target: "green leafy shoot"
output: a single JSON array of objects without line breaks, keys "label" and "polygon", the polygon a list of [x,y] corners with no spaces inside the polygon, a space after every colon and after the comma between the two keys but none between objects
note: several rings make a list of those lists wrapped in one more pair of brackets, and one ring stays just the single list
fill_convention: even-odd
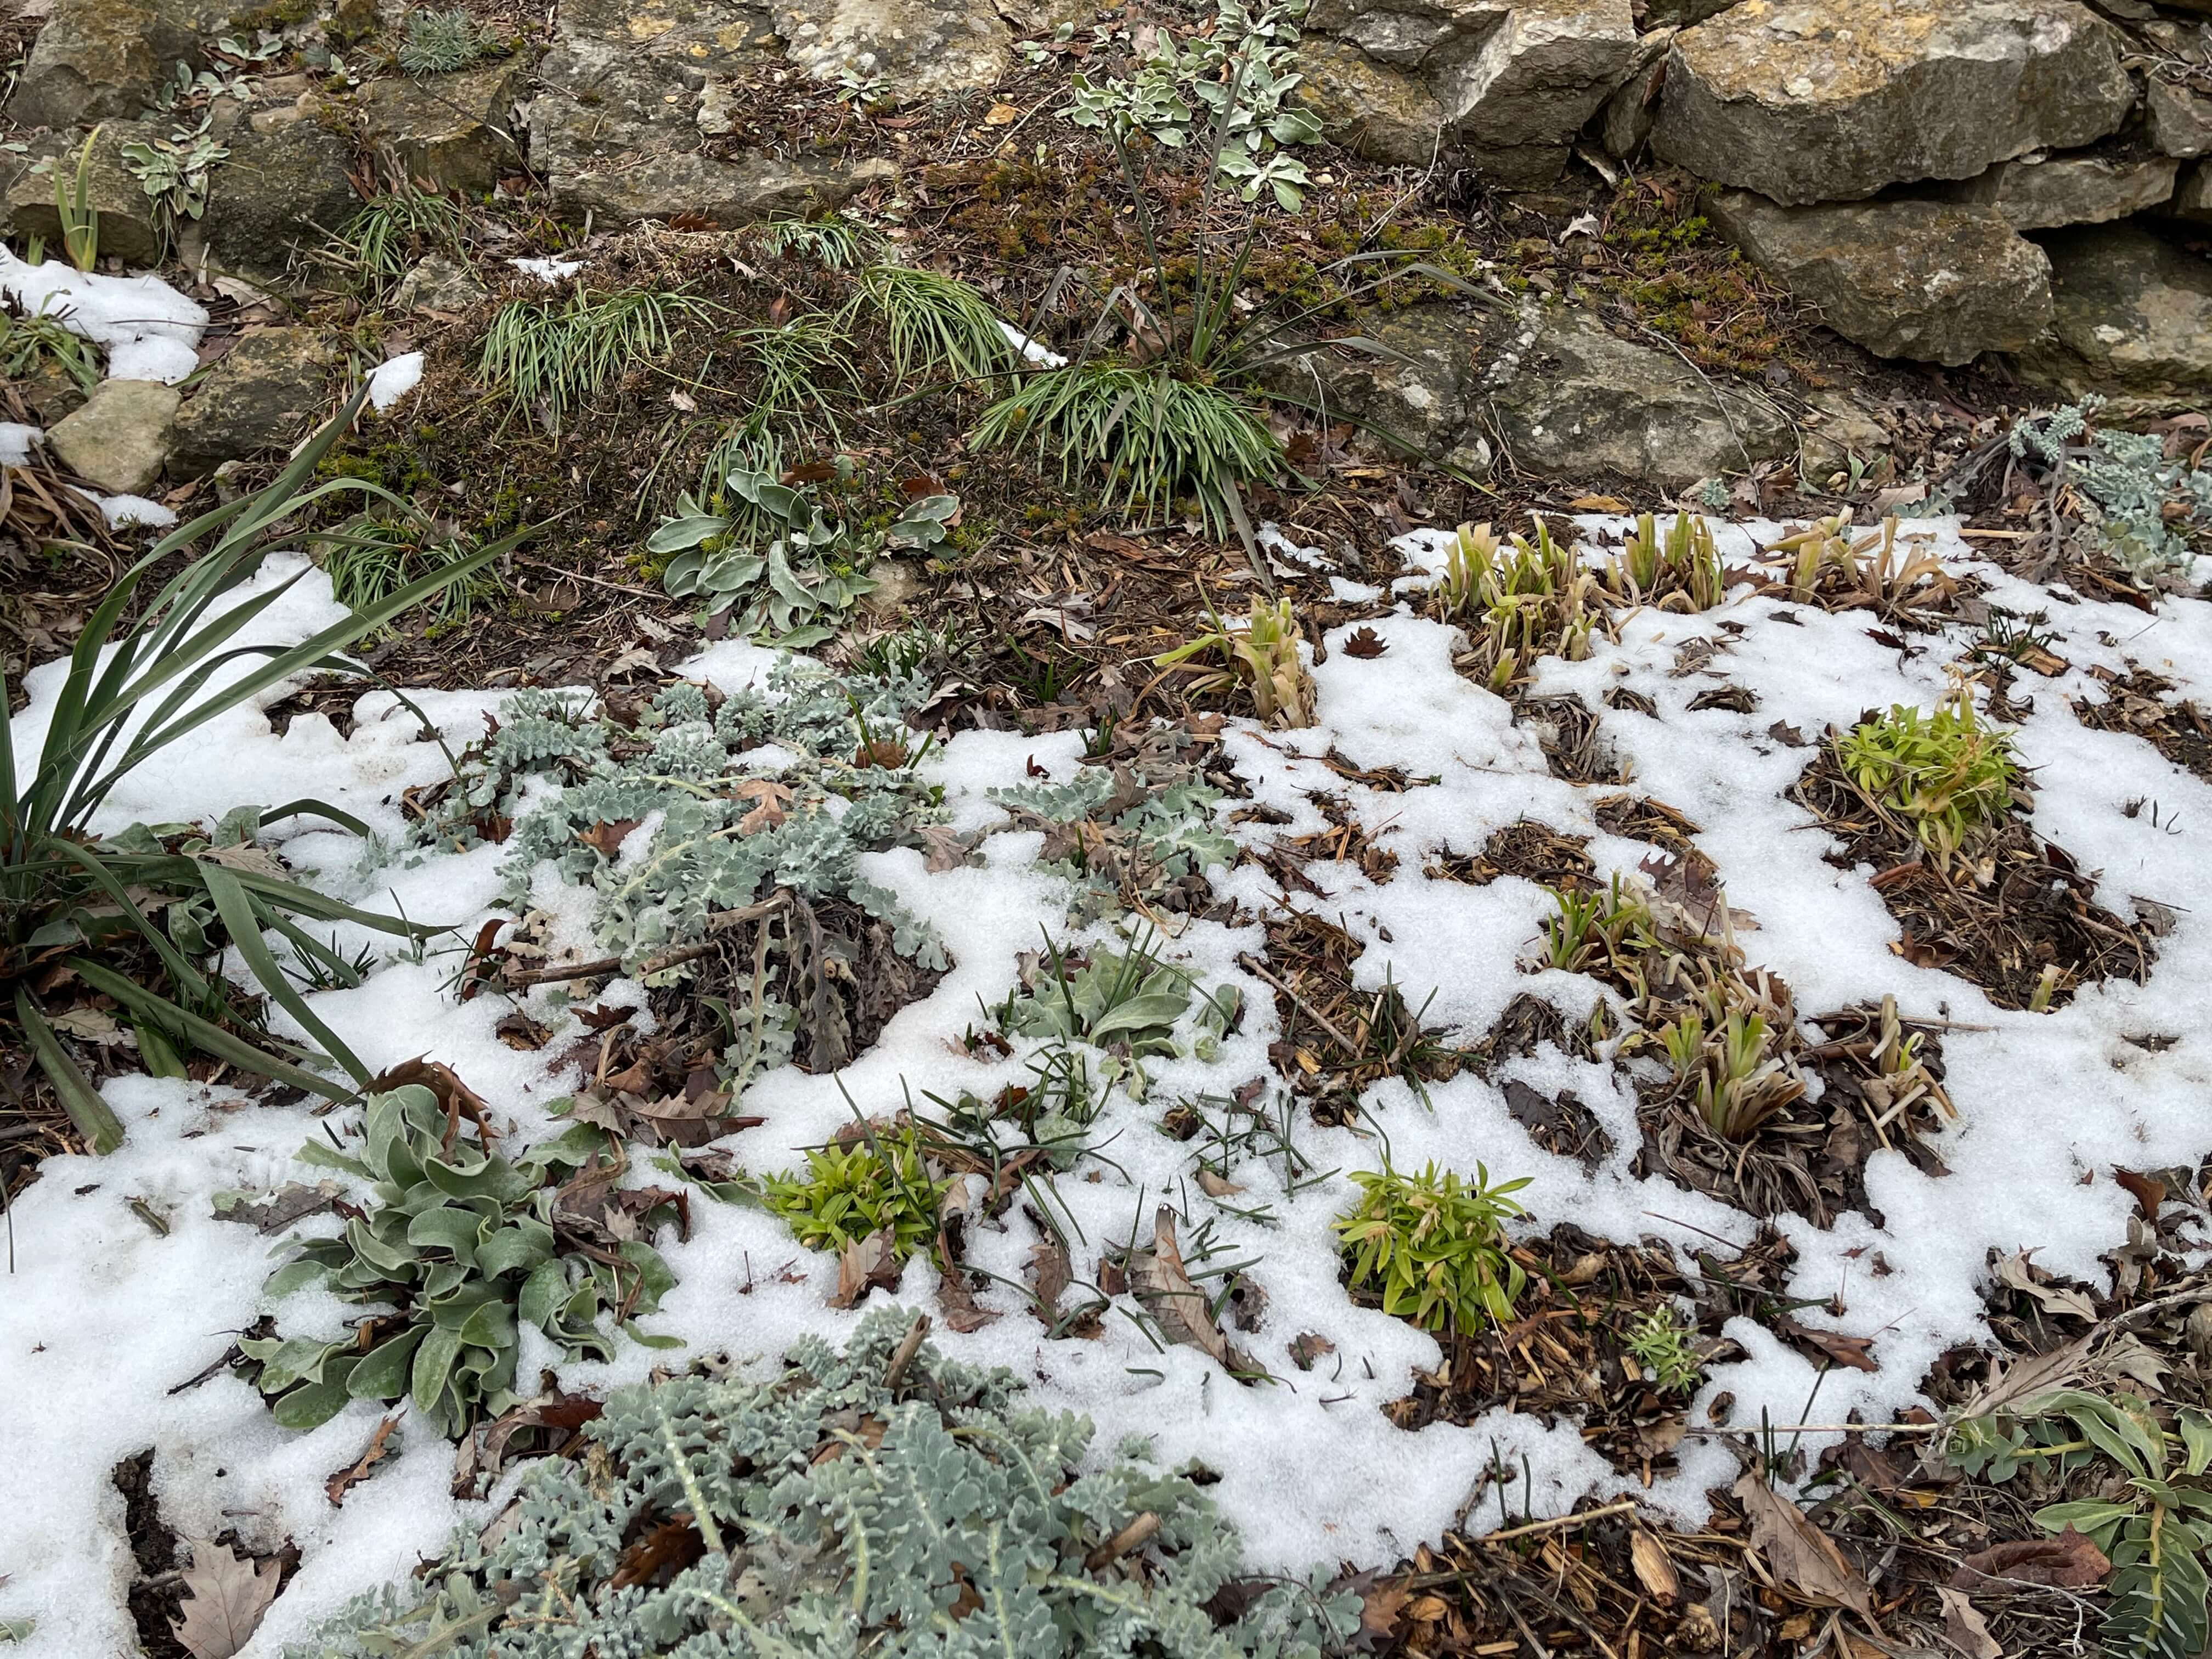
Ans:
[{"label": "green leafy shoot", "polygon": [[947,1182],[932,1179],[926,1168],[913,1124],[895,1135],[871,1128],[848,1146],[830,1145],[807,1152],[805,1170],[763,1177],[765,1207],[785,1221],[802,1244],[817,1250],[840,1251],[878,1232],[890,1232],[892,1259],[902,1261],[933,1243],[939,1228],[938,1208]]},{"label": "green leafy shoot", "polygon": [[1315,686],[1298,649],[1304,636],[1288,597],[1268,602],[1255,599],[1242,625],[1225,623],[1209,611],[1210,628],[1153,659],[1156,665],[1170,670],[1203,658],[1218,659],[1218,665],[1184,686],[1187,694],[1200,696],[1240,692],[1251,697],[1255,715],[1267,725],[1285,727],[1311,726],[1315,719]]},{"label": "green leafy shoot", "polygon": [[862,270],[853,304],[871,307],[887,326],[891,368],[899,381],[922,373],[946,373],[963,384],[987,384],[1017,368],[1021,361],[994,307],[975,288],[955,277],[902,265],[878,262]]},{"label": "green leafy shoot", "polygon": [[[111,1151],[121,1131],[46,1019],[30,976],[60,950],[83,984],[114,1000],[155,1054],[204,1054],[335,1099],[352,1091],[295,1063],[313,1051],[236,1030],[254,1026],[231,1002],[215,963],[225,933],[267,996],[360,1084],[370,1074],[304,1001],[264,937],[273,932],[295,953],[334,955],[302,923],[350,922],[403,937],[433,930],[339,903],[273,872],[268,854],[239,855],[184,825],[95,834],[92,823],[120,779],[144,760],[301,672],[359,673],[343,651],[514,546],[525,531],[421,576],[291,647],[235,643],[291,585],[241,596],[270,551],[296,542],[295,522],[316,504],[349,493],[404,514],[408,505],[375,484],[345,477],[315,484],[315,469],[360,413],[365,392],[303,446],[274,481],[173,528],[113,585],[83,626],[33,763],[22,768],[0,746],[0,946],[16,1016],[48,1079],[90,1145]],[[231,815],[240,836],[281,820],[312,815],[366,835],[352,815],[310,799]],[[143,591],[159,571],[173,572],[151,595]]]},{"label": "green leafy shoot", "polygon": [[1705,611],[1722,603],[1726,589],[1723,562],[1710,525],[1703,517],[1679,512],[1666,533],[1660,534],[1652,514],[1643,514],[1620,552],[1608,559],[1603,586],[1623,602],[1674,611]]},{"label": "green leafy shoot", "polygon": [[560,299],[510,301],[495,316],[480,350],[479,372],[488,385],[505,394],[516,411],[535,411],[550,431],[558,432],[578,407],[599,396],[630,368],[668,356],[682,327],[711,321],[722,309],[712,301],[678,291],[628,289],[595,295],[580,289]]},{"label": "green leafy shoot", "polygon": [[1332,1224],[1352,1257],[1351,1287],[1378,1293],[1384,1312],[1409,1317],[1422,1328],[1471,1336],[1490,1323],[1509,1322],[1526,1276],[1510,1255],[1503,1224],[1525,1212],[1509,1195],[1529,1184],[1526,1177],[1491,1186],[1486,1169],[1480,1164],[1473,1183],[1431,1163],[1417,1176],[1392,1170],[1352,1172],[1350,1177],[1361,1190],[1358,1202]]},{"label": "green leafy shoot", "polygon": [[419,258],[434,252],[462,264],[468,262],[470,221],[463,210],[442,197],[404,188],[369,200],[340,231],[334,233],[318,256],[322,263],[344,274],[362,292],[379,297],[389,296]]},{"label": "green leafy shoot", "polygon": [[96,348],[49,314],[21,315],[0,307],[0,379],[19,386],[37,374],[42,363],[53,362],[79,391],[88,393],[100,380],[103,372]]},{"label": "green leafy shoot", "polygon": [[783,419],[803,429],[815,421],[834,437],[837,430],[835,411],[836,395],[852,390],[856,369],[850,353],[851,340],[830,317],[812,313],[777,324],[737,330],[729,337],[742,349],[752,375],[747,390],[762,420]]},{"label": "green leafy shoot", "polygon": [[1551,654],[1577,661],[1589,656],[1593,637],[1607,626],[1597,574],[1583,568],[1572,550],[1553,541],[1541,519],[1534,520],[1533,538],[1515,535],[1503,545],[1489,524],[1462,526],[1444,553],[1443,568],[1431,592],[1431,605],[1442,617],[1468,629],[1477,670],[1490,690],[1502,694],[1530,674],[1538,658]]},{"label": "green leafy shoot", "polygon": [[[336,1237],[304,1242],[267,1282],[272,1297],[319,1283],[346,1301],[397,1309],[364,1322],[364,1330],[337,1338],[241,1338],[240,1351],[261,1366],[257,1382],[284,1427],[312,1429],[355,1400],[407,1400],[449,1437],[512,1405],[520,1329],[542,1331],[570,1358],[612,1359],[616,1349],[598,1322],[612,1313],[633,1339],[657,1346],[678,1346],[673,1339],[646,1337],[633,1320],[653,1310],[675,1279],[644,1238],[607,1237],[587,1250],[577,1243],[606,1230],[580,1213],[592,1199],[607,1206],[622,1173],[603,1131],[585,1124],[512,1160],[454,1135],[445,1107],[430,1088],[412,1083],[367,1098],[358,1156],[311,1139],[300,1158],[374,1182],[366,1211]],[[641,1217],[614,1203],[638,1230],[674,1212],[675,1194],[648,1188]]]},{"label": "green leafy shoot", "polygon": [[819,220],[782,219],[771,221],[760,233],[764,250],[774,258],[805,257],[827,273],[854,270],[864,257],[869,240],[861,227],[839,215]]},{"label": "green leafy shoot", "polygon": [[1942,866],[1972,845],[1981,834],[2007,821],[2024,785],[2011,734],[1983,723],[1964,685],[1932,714],[1897,704],[1885,715],[1867,720],[1834,738],[1835,757],[1854,787],[1885,817],[1901,821]]},{"label": "green leafy shoot", "polygon": [[[370,516],[325,539],[332,545],[325,562],[337,601],[356,611],[369,608],[422,575],[465,559],[470,550],[462,539],[416,522]],[[506,583],[496,568],[485,567],[438,590],[422,606],[434,634],[468,621],[482,605],[503,597]]]},{"label": "green leafy shoot", "polygon": [[78,151],[72,179],[65,179],[58,161],[53,169],[53,199],[65,256],[80,272],[90,272],[98,262],[100,212],[90,204],[92,158],[102,128],[95,125],[87,136]]},{"label": "green leafy shoot", "polygon": [[1704,1364],[1695,1347],[1696,1329],[1680,1322],[1672,1307],[1660,1307],[1636,1323],[1629,1333],[1625,1345],[1646,1379],[1662,1393],[1685,1394],[1694,1391],[1704,1374]]}]

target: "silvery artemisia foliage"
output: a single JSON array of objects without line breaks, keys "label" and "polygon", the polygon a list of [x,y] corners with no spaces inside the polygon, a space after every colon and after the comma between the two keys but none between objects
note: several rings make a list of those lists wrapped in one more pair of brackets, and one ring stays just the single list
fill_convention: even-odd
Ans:
[{"label": "silvery artemisia foliage", "polygon": [[[1141,1653],[1164,1659],[1312,1659],[1358,1629],[1358,1598],[1297,1583],[1271,1584],[1235,1622],[1218,1626],[1204,1605],[1242,1571],[1238,1536],[1190,1477],[1150,1463],[1135,1445],[1084,1469],[1092,1429],[1085,1419],[1022,1408],[1023,1383],[1009,1370],[970,1368],[923,1346],[893,1392],[882,1379],[912,1316],[889,1307],[863,1320],[842,1352],[811,1335],[793,1345],[785,1373],[765,1383],[695,1375],[613,1392],[580,1460],[547,1460],[531,1470],[489,1544],[466,1532],[432,1573],[359,1598],[286,1659],[357,1659],[403,1654],[474,1659],[847,1659],[857,1653],[918,1659],[1064,1659]],[[696,1517],[704,1553],[690,1565],[615,1589],[609,1583],[644,1539],[679,1516]],[[1146,1512],[1161,1522],[1153,1540],[1093,1572],[1085,1558]]]},{"label": "silvery artemisia foliage", "polygon": [[[684,683],[661,690],[634,732],[623,732],[544,692],[522,692],[503,705],[499,728],[462,762],[465,809],[511,819],[503,900],[523,904],[537,866],[550,860],[566,881],[592,887],[601,897],[595,928],[604,947],[635,959],[701,938],[714,910],[744,907],[784,886],[809,899],[844,898],[893,927],[895,949],[930,969],[948,965],[938,944],[888,890],[859,873],[860,854],[890,844],[935,812],[937,792],[904,769],[853,764],[863,744],[904,732],[904,718],[928,693],[921,678],[842,677],[789,659],[771,672],[766,692],[741,690],[712,709],[701,687]],[[614,859],[580,838],[602,824],[645,824]],[[742,787],[763,780],[787,788],[790,798],[761,814],[762,798]],[[453,834],[452,814],[433,833]]]},{"label": "silvery artemisia foliage", "polygon": [[2185,507],[2183,528],[2212,529],[2212,469],[2193,465],[2185,456],[2168,457],[2161,437],[2089,424],[2103,401],[2092,396],[2082,403],[2015,422],[2008,441],[2012,454],[2045,467],[2060,468],[2091,505],[2107,550],[2139,577],[2185,568],[2195,550],[2165,515],[2169,501]]}]

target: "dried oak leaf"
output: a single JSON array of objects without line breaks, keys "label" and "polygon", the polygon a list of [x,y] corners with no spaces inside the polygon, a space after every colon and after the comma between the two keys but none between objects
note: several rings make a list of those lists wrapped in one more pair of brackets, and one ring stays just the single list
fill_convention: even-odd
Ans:
[{"label": "dried oak leaf", "polygon": [[1937,1593],[1943,1612],[1944,1638],[1965,1659],[2003,1659],[2003,1648],[1990,1634],[1982,1616],[1965,1595],[1956,1589],[1938,1587]]},{"label": "dried oak leaf", "polygon": [[2021,1540],[1998,1544],[1966,1557],[1950,1577],[1950,1588],[1968,1592],[1999,1588],[2008,1581],[2066,1589],[2087,1589],[2102,1582],[2111,1571],[2111,1562],[2089,1538],[2069,1526],[2055,1537]]},{"label": "dried oak leaf", "polygon": [[893,1231],[886,1227],[846,1245],[839,1255],[837,1290],[830,1299],[830,1306],[846,1310],[854,1306],[872,1289],[893,1290],[898,1284],[903,1269],[896,1256]]},{"label": "dried oak leaf", "polygon": [[1230,1346],[1211,1310],[1209,1298],[1190,1280],[1179,1252],[1173,1211],[1163,1206],[1156,1212],[1154,1239],[1150,1251],[1132,1253],[1131,1273],[1134,1291],[1169,1340],[1196,1346],[1226,1369],[1232,1365]]},{"label": "dried oak leaf", "polygon": [[1047,1238],[1032,1246],[1027,1256],[1025,1269],[1036,1310],[1049,1323],[1057,1317],[1059,1299],[1073,1282],[1072,1267],[1066,1248],[1055,1238]]},{"label": "dried oak leaf", "polygon": [[277,1590],[281,1570],[277,1560],[258,1561],[237,1554],[232,1548],[206,1539],[190,1539],[192,1563],[180,1576],[187,1595],[173,1629],[178,1641],[197,1659],[233,1659],[258,1628]]},{"label": "dried oak leaf", "polygon": [[1777,1334],[1811,1347],[1837,1364],[1871,1373],[1880,1370],[1880,1365],[1871,1356],[1872,1338],[1851,1336],[1833,1331],[1807,1327],[1793,1318],[1784,1317],[1778,1321],[1774,1328]]},{"label": "dried oak leaf", "polygon": [[793,794],[790,787],[768,780],[755,779],[738,783],[731,793],[734,799],[754,800],[757,804],[741,817],[738,828],[743,835],[750,835],[782,824]]},{"label": "dried oak leaf", "polygon": [[610,822],[603,820],[588,831],[579,832],[578,840],[598,851],[611,863],[615,860],[624,840],[641,825],[642,819],[622,819]]},{"label": "dried oak leaf", "polygon": [[1751,1523],[1753,1544],[1762,1552],[1775,1583],[1803,1601],[1846,1607],[1873,1620],[1874,1600],[1865,1579],[1831,1540],[1820,1533],[1794,1503],[1774,1492],[1753,1470],[1746,1470],[1730,1490]]},{"label": "dried oak leaf", "polygon": [[1347,656],[1369,660],[1381,656],[1388,651],[1388,643],[1370,628],[1363,626],[1348,636],[1341,647]]},{"label": "dried oak leaf", "polygon": [[1288,1351],[1293,1361],[1301,1370],[1310,1370],[1318,1359],[1335,1351],[1335,1344],[1317,1333],[1307,1332],[1296,1336],[1288,1346]]},{"label": "dried oak leaf", "polygon": [[609,1589],[619,1589],[670,1577],[703,1559],[707,1548],[692,1516],[685,1514],[664,1522],[626,1548],[608,1583]]},{"label": "dried oak leaf", "polygon": [[325,1481],[326,1497],[333,1507],[340,1507],[345,1492],[368,1475],[372,1468],[386,1455],[387,1444],[399,1421],[399,1416],[396,1413],[383,1419],[374,1431],[366,1449],[352,1464],[333,1472]]}]

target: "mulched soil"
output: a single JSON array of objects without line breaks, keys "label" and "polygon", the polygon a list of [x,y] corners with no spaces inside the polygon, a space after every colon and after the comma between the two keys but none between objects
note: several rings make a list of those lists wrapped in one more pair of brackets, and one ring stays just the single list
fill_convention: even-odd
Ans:
[{"label": "mulched soil", "polygon": [[2096,671],[2108,694],[2103,701],[2077,700],[2073,706],[2082,723],[2096,730],[2129,732],[2149,741],[2167,759],[2203,780],[2212,782],[2212,720],[2190,699],[2171,699],[2172,684],[2139,666],[2123,677]]}]

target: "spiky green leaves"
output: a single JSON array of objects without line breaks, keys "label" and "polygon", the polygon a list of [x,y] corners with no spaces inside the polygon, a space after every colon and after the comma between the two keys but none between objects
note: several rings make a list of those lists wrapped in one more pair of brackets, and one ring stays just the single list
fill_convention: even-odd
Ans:
[{"label": "spiky green leaves", "polygon": [[1932,714],[1902,705],[1894,706],[1887,715],[1864,721],[1835,739],[1835,755],[1852,784],[1880,810],[1903,818],[1923,845],[1942,862],[1966,849],[1978,835],[2008,818],[2022,781],[2011,734],[1984,724],[1964,689]]},{"label": "spiky green leaves", "polygon": [[1472,1183],[1431,1162],[1418,1176],[1393,1170],[1352,1172],[1362,1195],[1352,1209],[1333,1224],[1352,1257],[1352,1285],[1378,1293],[1384,1312],[1405,1316],[1424,1328],[1474,1334],[1490,1322],[1506,1322],[1526,1280],[1524,1272],[1510,1255],[1502,1224],[1524,1212],[1509,1195],[1529,1184],[1527,1177],[1491,1185],[1486,1168],[1479,1164]]}]

